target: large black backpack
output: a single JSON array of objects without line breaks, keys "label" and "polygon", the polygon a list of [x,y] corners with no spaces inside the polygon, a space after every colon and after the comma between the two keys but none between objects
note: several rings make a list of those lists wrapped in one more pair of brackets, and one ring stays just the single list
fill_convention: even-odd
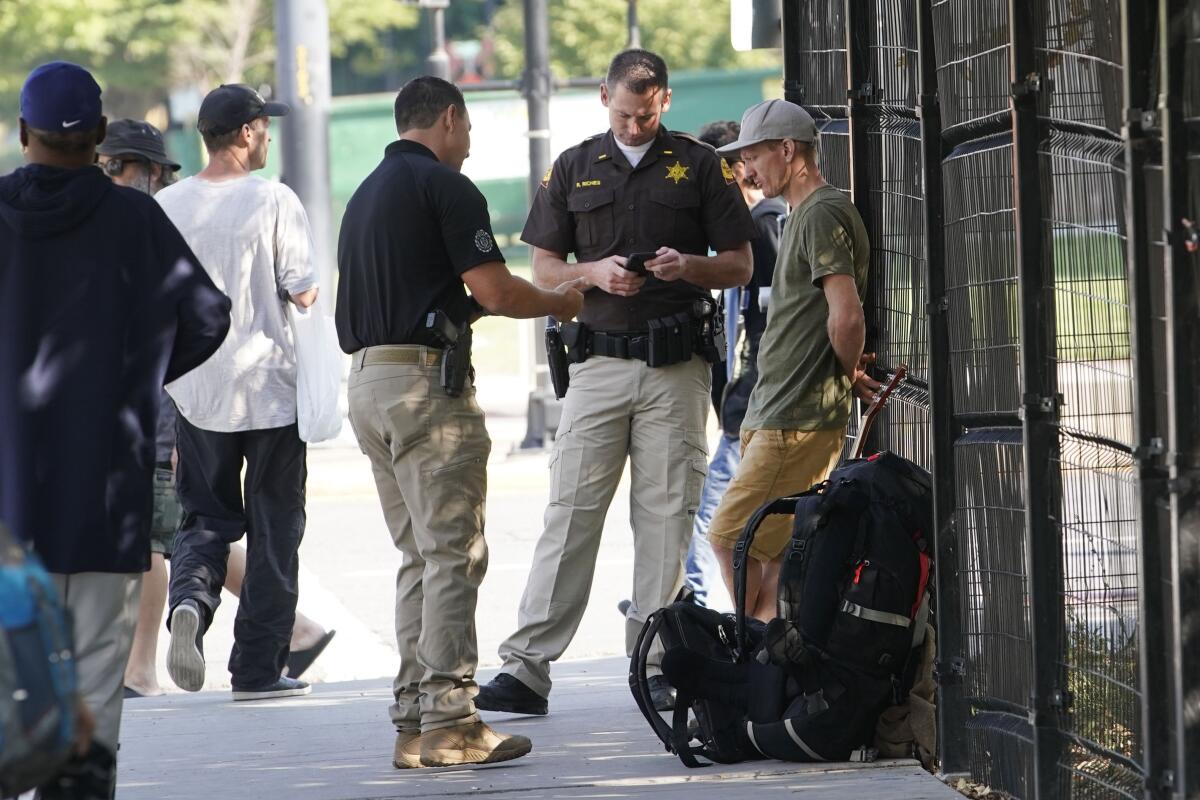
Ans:
[{"label": "large black backpack", "polygon": [[[667,718],[655,710],[646,671],[651,649],[658,644],[668,653],[685,652],[692,658],[724,664],[731,668],[744,662],[733,647],[736,635],[735,621],[732,615],[720,613],[697,604],[691,591],[685,586],[673,603],[649,615],[640,633],[631,656],[629,682],[635,701],[668,752],[673,752],[689,767],[705,766],[697,757],[720,763],[735,763],[757,757],[745,728],[746,710],[738,703],[723,703],[716,700],[692,696],[678,685],[674,712]],[[748,638],[754,642],[753,631],[763,628],[757,620],[750,620]]]},{"label": "large black backpack", "polygon": [[[928,586],[931,565],[926,539],[932,520],[931,482],[927,472],[896,454],[882,453],[867,459],[850,460],[806,493],[768,502],[753,515],[734,549],[736,615],[696,614],[685,598],[652,615],[642,633],[631,664],[631,685],[642,709],[661,740],[689,766],[700,766],[696,755],[723,762],[763,757],[794,761],[840,761],[864,759],[880,712],[907,694],[916,645],[921,644],[928,612]],[[745,614],[745,559],[760,524],[771,515],[794,515],[793,534],[785,553],[779,581],[778,617],[765,627]],[[676,707],[670,725],[646,703],[645,658],[656,635],[664,645],[663,672],[677,689]]]}]

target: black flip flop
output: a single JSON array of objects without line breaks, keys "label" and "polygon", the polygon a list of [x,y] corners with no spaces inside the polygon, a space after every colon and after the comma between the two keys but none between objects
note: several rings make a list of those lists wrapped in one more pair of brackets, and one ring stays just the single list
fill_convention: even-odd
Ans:
[{"label": "black flip flop", "polygon": [[123,699],[141,698],[146,696],[136,690],[128,686],[123,686]]},{"label": "black flip flop", "polygon": [[301,650],[291,651],[286,662],[287,676],[294,679],[300,677],[315,661],[327,646],[337,631],[329,629],[313,646]]}]

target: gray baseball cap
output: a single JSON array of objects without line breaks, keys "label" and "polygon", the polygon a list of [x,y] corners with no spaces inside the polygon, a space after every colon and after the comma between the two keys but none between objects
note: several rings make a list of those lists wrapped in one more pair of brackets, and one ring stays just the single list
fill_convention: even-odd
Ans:
[{"label": "gray baseball cap", "polygon": [[736,155],[741,149],[765,141],[788,139],[809,143],[815,142],[817,132],[814,120],[802,107],[785,100],[773,99],[758,104],[748,109],[742,117],[739,138],[735,141],[716,150],[723,155]]}]

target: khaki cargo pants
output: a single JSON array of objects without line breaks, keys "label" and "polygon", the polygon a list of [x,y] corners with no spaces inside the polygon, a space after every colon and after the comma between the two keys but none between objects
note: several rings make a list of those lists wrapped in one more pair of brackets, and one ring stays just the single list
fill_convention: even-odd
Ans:
[{"label": "khaki cargo pants", "polygon": [[478,588],[486,571],[488,553],[484,537],[486,469],[491,443],[471,383],[457,399],[446,396],[439,382],[440,351],[414,346],[369,347],[355,354],[349,378],[349,418],[361,448],[370,459],[380,501],[394,544],[405,556],[397,576],[395,627],[401,666],[394,683],[395,702],[389,711],[393,722],[400,731],[431,730],[478,720],[474,705],[477,647],[475,619]]},{"label": "khaki cargo pants", "polygon": [[519,613],[518,628],[499,648],[504,670],[544,697],[550,693],[549,664],[563,654],[578,628],[589,596],[605,517],[628,458],[631,466],[631,522],[634,544],[633,601],[626,618],[626,652],[630,653],[647,615],[670,602],[682,584],[684,561],[707,467],[706,421],[711,377],[710,365],[698,357],[669,367],[649,368],[643,361],[594,357],[570,367],[570,382],[550,464],[550,498]]}]

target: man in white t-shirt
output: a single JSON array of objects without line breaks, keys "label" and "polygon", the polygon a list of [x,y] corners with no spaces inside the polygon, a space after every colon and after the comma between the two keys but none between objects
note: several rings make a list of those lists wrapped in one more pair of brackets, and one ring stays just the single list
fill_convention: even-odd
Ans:
[{"label": "man in white t-shirt", "polygon": [[223,85],[208,94],[200,107],[198,125],[211,161],[201,173],[158,192],[157,198],[218,287],[233,299],[232,328],[221,349],[202,367],[165,387],[179,409],[177,487],[184,514],[173,553],[170,592],[168,670],[176,685],[193,692],[204,686],[202,638],[220,601],[230,544],[247,535],[247,566],[234,629],[235,642],[229,661],[234,701],[307,694],[309,684],[282,675],[294,620],[298,591],[298,549],[305,526],[306,446],[297,433],[296,414],[296,359],[287,319],[287,301],[308,308],[318,297],[312,239],[305,211],[292,189],[250,174],[266,165],[270,117],[287,114],[288,105],[267,102],[248,85]]}]

